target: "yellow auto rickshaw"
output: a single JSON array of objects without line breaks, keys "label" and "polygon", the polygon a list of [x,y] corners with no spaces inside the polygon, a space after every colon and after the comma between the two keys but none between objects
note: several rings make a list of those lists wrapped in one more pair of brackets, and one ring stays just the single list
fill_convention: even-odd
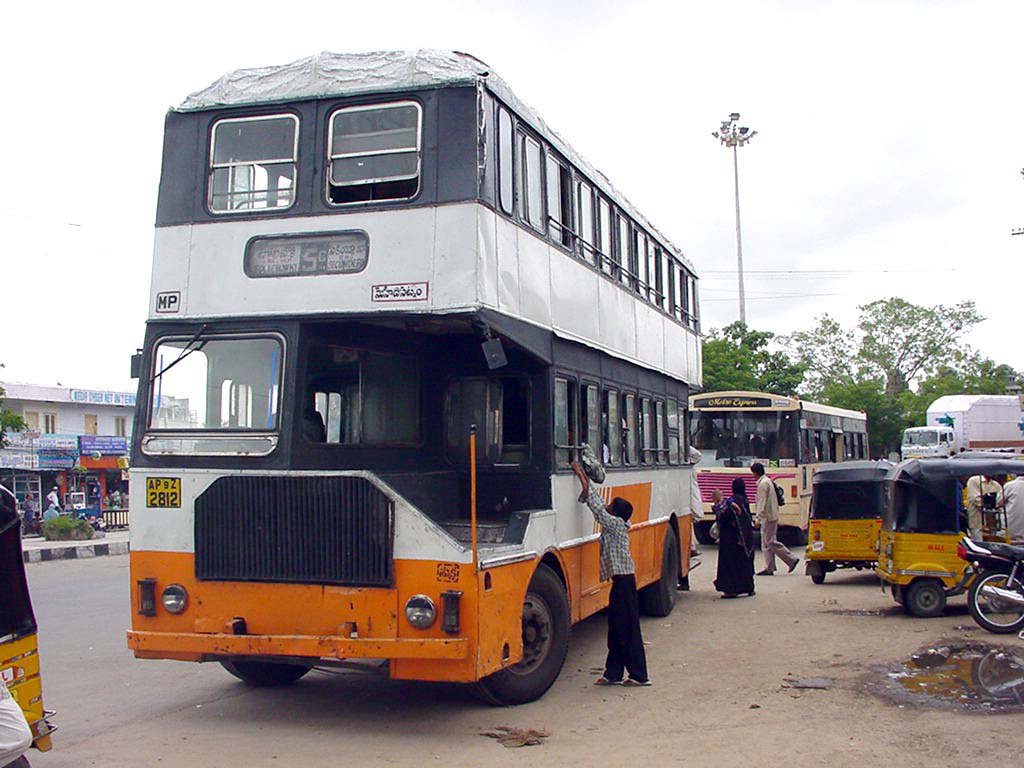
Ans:
[{"label": "yellow auto rickshaw", "polygon": [[[967,562],[957,555],[957,545],[967,529],[962,490],[970,476],[1016,474],[1022,470],[1021,461],[1010,456],[996,458],[965,453],[953,458],[908,459],[895,466],[886,478],[884,513],[879,538],[879,556],[876,571],[884,584],[888,584],[894,598],[908,613],[922,617],[933,617],[943,613],[948,598],[966,592],[974,575]],[[998,536],[998,531],[987,531],[986,536]]]},{"label": "yellow auto rickshaw", "polygon": [[0,597],[0,678],[22,709],[32,732],[34,747],[42,751],[51,749],[51,733],[56,729],[46,720],[51,713],[43,709],[39,657],[37,647],[37,627],[31,604],[23,561],[20,530],[21,524],[14,495],[0,484]]},{"label": "yellow auto rickshaw", "polygon": [[878,558],[879,534],[883,507],[885,478],[894,465],[886,461],[855,461],[823,465],[817,469],[813,477],[805,571],[816,585],[823,583],[828,573],[841,568],[874,569]]}]

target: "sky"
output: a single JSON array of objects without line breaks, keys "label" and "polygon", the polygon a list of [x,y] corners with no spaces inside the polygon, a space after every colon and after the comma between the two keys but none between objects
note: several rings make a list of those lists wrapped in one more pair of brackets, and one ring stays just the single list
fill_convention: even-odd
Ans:
[{"label": "sky", "polygon": [[0,223],[6,244],[0,257],[0,297],[5,332],[0,337],[0,380],[134,392],[128,360],[144,335],[164,113],[234,68],[282,64],[317,53],[430,48],[463,50],[485,61],[687,255],[698,271],[704,330],[737,320],[735,218],[732,155],[710,135],[732,111],[759,134],[738,155],[748,325],[782,334],[809,327],[824,312],[852,327],[860,304],[894,295],[926,305],[974,300],[985,319],[965,340],[984,355],[1024,371],[1024,346],[1020,342],[1024,238],[1010,233],[1024,224],[1024,102],[1020,98],[1020,31],[1024,26],[1024,3],[974,0],[675,2],[437,2],[213,4],[182,0],[171,5],[138,3],[16,4],[4,13],[9,34],[0,52],[6,104],[0,124],[5,180],[0,186]]}]

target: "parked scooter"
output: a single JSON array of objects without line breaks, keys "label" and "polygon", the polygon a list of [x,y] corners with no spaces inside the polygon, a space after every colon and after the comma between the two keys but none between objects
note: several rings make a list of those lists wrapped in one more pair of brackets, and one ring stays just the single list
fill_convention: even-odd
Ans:
[{"label": "parked scooter", "polygon": [[957,546],[957,555],[972,565],[977,574],[968,593],[968,607],[973,618],[981,627],[991,632],[1000,634],[1016,632],[1024,628],[1024,547],[994,542],[979,542],[965,536]]}]

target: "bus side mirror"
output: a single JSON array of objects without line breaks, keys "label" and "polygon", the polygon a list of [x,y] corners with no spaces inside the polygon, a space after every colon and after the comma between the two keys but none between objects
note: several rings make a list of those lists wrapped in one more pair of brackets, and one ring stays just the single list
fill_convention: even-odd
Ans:
[{"label": "bus side mirror", "polygon": [[141,377],[142,361],[142,353],[134,353],[130,359],[130,377],[133,379],[137,379]]}]

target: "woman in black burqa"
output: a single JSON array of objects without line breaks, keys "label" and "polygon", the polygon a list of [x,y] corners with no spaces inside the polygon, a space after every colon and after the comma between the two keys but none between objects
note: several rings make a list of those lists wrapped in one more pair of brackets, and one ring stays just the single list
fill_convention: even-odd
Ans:
[{"label": "woman in black burqa", "polygon": [[754,538],[752,521],[743,478],[736,477],[732,482],[732,495],[727,499],[723,499],[721,493],[715,489],[713,497],[719,536],[719,547],[717,575],[713,586],[722,593],[722,598],[734,598],[744,594],[753,596],[755,592],[754,583]]}]

